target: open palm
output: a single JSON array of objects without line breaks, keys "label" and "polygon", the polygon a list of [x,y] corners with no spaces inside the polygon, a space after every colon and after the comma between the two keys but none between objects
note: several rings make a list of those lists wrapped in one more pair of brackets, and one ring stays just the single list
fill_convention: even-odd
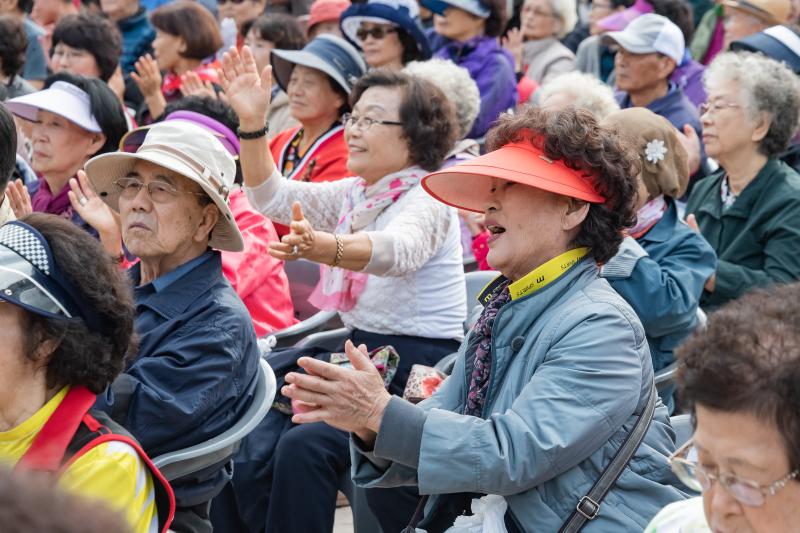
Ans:
[{"label": "open palm", "polygon": [[225,93],[229,103],[236,112],[242,125],[255,124],[263,125],[265,123],[270,102],[272,82],[271,67],[267,66],[259,75],[252,52],[248,46],[243,46],[241,55],[234,47],[224,54],[220,71],[220,83]]}]

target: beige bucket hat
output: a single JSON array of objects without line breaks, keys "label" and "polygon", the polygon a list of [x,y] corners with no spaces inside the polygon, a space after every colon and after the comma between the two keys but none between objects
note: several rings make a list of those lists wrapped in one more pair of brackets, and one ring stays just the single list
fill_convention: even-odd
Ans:
[{"label": "beige bucket hat", "polygon": [[234,159],[218,139],[201,126],[191,122],[180,120],[172,120],[152,125],[141,145],[135,153],[117,152],[100,155],[89,160],[85,166],[85,171],[97,193],[114,211],[119,211],[119,191],[114,182],[130,173],[137,161],[147,161],[182,175],[200,185],[218,208],[221,215],[211,234],[209,244],[212,248],[228,251],[242,251],[244,246],[242,237],[229,206],[228,197],[233,187],[236,168]]}]

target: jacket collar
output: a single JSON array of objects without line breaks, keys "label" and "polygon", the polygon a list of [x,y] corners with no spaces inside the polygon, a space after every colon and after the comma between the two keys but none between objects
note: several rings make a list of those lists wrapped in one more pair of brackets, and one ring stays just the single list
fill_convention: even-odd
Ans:
[{"label": "jacket collar", "polygon": [[121,20],[117,23],[121,31],[126,31],[135,27],[139,25],[147,22],[147,13],[144,7],[140,7],[139,11],[127,18]]},{"label": "jacket collar", "polygon": [[137,286],[141,277],[141,265],[137,264],[128,271],[134,284],[134,295],[137,307],[142,306],[149,308],[168,319],[172,318],[185,311],[192,303],[205,294],[217,283],[222,279],[221,254],[217,251],[207,251],[196,259],[196,263],[176,279],[164,287],[157,288],[158,283],[152,282],[141,286]]},{"label": "jacket collar", "polygon": [[675,202],[672,198],[665,197],[668,207],[660,220],[650,228],[651,229],[637,240],[640,242],[664,242],[670,239],[674,233],[675,224],[678,223],[677,210]]},{"label": "jacket collar", "polygon": [[773,177],[777,172],[782,163],[777,158],[770,158],[750,183],[744,188],[731,206],[723,214],[720,188],[721,180],[725,178],[725,174],[722,170],[716,177],[710,193],[710,201],[705,202],[697,209],[717,219],[727,216],[741,218],[749,218],[753,205],[761,195],[764,189],[770,185]]}]

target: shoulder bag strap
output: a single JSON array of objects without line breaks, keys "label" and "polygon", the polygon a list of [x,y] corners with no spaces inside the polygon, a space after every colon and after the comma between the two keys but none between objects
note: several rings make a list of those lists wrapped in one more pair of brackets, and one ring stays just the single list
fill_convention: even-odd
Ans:
[{"label": "shoulder bag strap", "polygon": [[583,496],[578,502],[574,511],[560,529],[558,533],[576,533],[580,531],[587,521],[591,521],[599,515],[601,502],[614,485],[621,474],[625,469],[639,447],[650,426],[658,397],[655,386],[653,386],[645,408],[639,417],[634,427],[610,463],[602,473],[587,495]]}]

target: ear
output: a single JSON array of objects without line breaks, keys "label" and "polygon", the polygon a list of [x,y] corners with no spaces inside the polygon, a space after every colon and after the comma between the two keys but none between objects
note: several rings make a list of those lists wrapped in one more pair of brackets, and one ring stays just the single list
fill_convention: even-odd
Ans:
[{"label": "ear", "polygon": [[179,37],[178,52],[181,57],[184,57],[184,55],[187,49],[187,45],[186,41],[183,37]]},{"label": "ear", "polygon": [[53,338],[39,342],[35,351],[35,355],[37,363],[42,368],[46,368],[49,363],[52,356],[59,346],[61,342],[61,339],[51,339]]},{"label": "ear", "polygon": [[212,202],[202,208],[202,215],[195,233],[194,238],[195,242],[205,242],[210,239],[210,235],[212,230],[219,220],[221,215],[218,207]]},{"label": "ear", "polygon": [[755,122],[755,127],[751,136],[751,140],[755,142],[761,142],[765,138],[769,131],[769,129],[773,120],[773,116],[769,113],[760,111]]},{"label": "ear", "polygon": [[666,56],[662,56],[660,64],[660,78],[669,78],[676,68],[677,64],[673,59]]},{"label": "ear", "polygon": [[590,206],[588,202],[572,198],[567,198],[565,211],[562,217],[562,230],[568,232],[573,230],[580,226],[587,217]]},{"label": "ear", "polygon": [[93,138],[89,146],[88,151],[88,156],[90,157],[96,154],[102,147],[106,143],[107,137],[102,133],[94,133]]}]

